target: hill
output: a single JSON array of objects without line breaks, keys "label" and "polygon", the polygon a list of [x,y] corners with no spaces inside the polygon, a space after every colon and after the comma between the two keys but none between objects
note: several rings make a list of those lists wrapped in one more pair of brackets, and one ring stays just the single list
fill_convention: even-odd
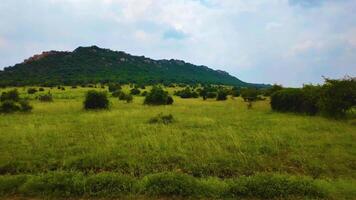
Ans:
[{"label": "hill", "polygon": [[100,48],[95,45],[90,47],[80,47],[71,52],[63,51],[51,51],[36,55],[26,60],[22,63],[9,67],[4,68],[0,73],[0,85],[10,85],[14,86],[27,85],[50,85],[63,84],[67,85],[76,84],[117,82],[124,83],[141,83],[145,84],[164,83],[198,83],[231,85],[245,87],[264,87],[267,85],[259,84],[252,84],[244,82],[226,72],[218,70],[214,70],[204,66],[198,66],[179,60],[155,60],[141,56],[134,56],[121,51],[114,51],[107,49]]}]

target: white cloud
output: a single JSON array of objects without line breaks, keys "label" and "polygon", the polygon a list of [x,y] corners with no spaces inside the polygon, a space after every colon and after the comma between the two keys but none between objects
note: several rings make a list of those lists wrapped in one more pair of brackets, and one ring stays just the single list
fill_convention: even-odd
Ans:
[{"label": "white cloud", "polygon": [[[0,35],[7,40],[0,40],[0,62],[0,66],[11,65],[39,51],[54,49],[71,50],[81,45],[96,45],[155,58],[176,58],[225,70],[246,81],[272,83],[278,82],[288,85],[300,85],[304,82],[320,81],[321,75],[346,73],[354,75],[356,69],[341,66],[355,64],[356,28],[356,2],[352,0],[326,1],[322,4],[315,4],[311,9],[304,6],[292,6],[288,0],[143,0],[17,0],[2,0],[0,7]],[[303,72],[303,76],[295,76]]]}]

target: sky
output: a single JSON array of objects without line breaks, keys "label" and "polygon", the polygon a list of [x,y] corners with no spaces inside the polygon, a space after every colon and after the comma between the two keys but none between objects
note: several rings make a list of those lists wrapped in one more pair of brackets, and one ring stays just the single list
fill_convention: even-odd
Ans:
[{"label": "sky", "polygon": [[100,47],[123,51],[135,55],[143,55],[155,59],[179,59],[198,65],[205,65],[214,69],[221,69],[246,82],[278,84],[300,87],[305,83],[317,84],[324,82],[322,77],[341,78],[347,75],[356,77],[356,0],[0,0],[0,68],[14,65],[35,54],[50,50],[62,50],[71,51],[80,46],[96,45]]}]

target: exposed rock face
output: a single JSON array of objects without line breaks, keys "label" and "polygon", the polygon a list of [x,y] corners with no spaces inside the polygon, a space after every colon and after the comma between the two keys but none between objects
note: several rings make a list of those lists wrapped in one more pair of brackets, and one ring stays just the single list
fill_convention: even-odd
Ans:
[{"label": "exposed rock face", "polygon": [[59,51],[47,51],[43,52],[40,54],[35,55],[27,59],[25,59],[23,63],[27,63],[40,60],[41,59],[50,55],[54,55],[60,53]]}]

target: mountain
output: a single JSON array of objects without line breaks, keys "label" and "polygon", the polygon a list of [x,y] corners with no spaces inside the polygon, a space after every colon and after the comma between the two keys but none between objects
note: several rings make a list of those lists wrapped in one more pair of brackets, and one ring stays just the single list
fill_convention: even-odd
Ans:
[{"label": "mountain", "polygon": [[89,47],[80,47],[71,52],[63,51],[53,51],[45,52],[27,59],[22,62],[11,67],[7,67],[0,71],[0,85],[52,85],[63,84],[68,85],[103,82],[104,83],[112,82],[127,83],[141,83],[145,84],[164,83],[198,83],[231,85],[245,87],[264,87],[267,85],[246,83],[223,71],[211,69],[205,66],[198,66],[178,60],[155,60],[141,56],[135,56],[119,51],[114,51],[107,49],[103,49],[95,46]]}]

